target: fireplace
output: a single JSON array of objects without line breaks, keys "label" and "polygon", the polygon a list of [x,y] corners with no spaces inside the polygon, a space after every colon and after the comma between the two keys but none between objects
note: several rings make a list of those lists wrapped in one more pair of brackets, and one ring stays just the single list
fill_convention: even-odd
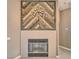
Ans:
[{"label": "fireplace", "polygon": [[56,34],[57,36],[56,31],[56,10],[57,12],[56,7],[56,1],[50,0],[51,1],[47,0],[22,0],[21,3],[21,57],[26,57],[24,58],[33,57],[48,57],[46,58],[51,57],[56,57],[56,49],[57,51],[56,47],[57,49],[56,45],[57,47],[56,42]]},{"label": "fireplace", "polygon": [[31,57],[48,57],[48,39],[29,39],[28,42],[28,56]]},{"label": "fireplace", "polygon": [[[27,58],[30,57],[42,57],[40,58],[45,57],[47,58],[50,57],[52,58],[56,56],[56,31],[21,31],[21,57]],[[38,46],[39,46],[39,47],[38,48]]]}]

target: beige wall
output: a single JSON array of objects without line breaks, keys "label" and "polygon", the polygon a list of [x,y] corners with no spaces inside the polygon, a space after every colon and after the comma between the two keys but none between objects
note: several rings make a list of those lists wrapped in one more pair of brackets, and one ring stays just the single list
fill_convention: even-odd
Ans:
[{"label": "beige wall", "polygon": [[71,9],[69,7],[68,9],[64,9],[66,10],[61,11],[60,18],[61,18],[60,23],[60,40],[59,41],[61,46],[66,46],[64,47],[70,48],[71,46]]},{"label": "beige wall", "polygon": [[11,40],[7,41],[8,45],[7,43],[7,50],[8,54],[7,52],[9,58],[10,57],[15,57],[20,54],[20,4],[19,0],[8,0],[8,8],[7,6],[8,10],[8,17],[7,15],[8,19],[7,18],[8,25],[7,23],[8,27],[7,25],[8,31],[7,30],[8,34],[7,34],[9,38],[10,36]]},{"label": "beige wall", "polygon": [[60,17],[59,4],[59,0],[57,0],[56,3],[56,48],[57,46],[56,51],[56,55],[58,55],[58,51],[59,41],[59,27],[60,21]]}]

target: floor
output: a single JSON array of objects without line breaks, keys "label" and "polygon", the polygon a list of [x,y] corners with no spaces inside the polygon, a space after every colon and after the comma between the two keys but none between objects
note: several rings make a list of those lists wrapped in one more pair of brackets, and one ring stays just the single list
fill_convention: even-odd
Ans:
[{"label": "floor", "polygon": [[32,58],[19,58],[22,59],[71,59],[71,52],[63,49],[61,48],[59,48],[59,54],[58,52],[59,56],[56,58],[44,58],[46,57],[42,58],[38,57],[37,58],[33,57],[34,58],[30,57]]},{"label": "floor", "polygon": [[[33,58],[32,57],[28,58],[21,58],[19,59],[71,59],[71,52],[63,49],[61,48],[59,48],[59,54],[58,52],[59,56],[56,58],[44,58],[46,57],[42,58],[38,57],[37,58],[33,57]],[[7,58],[10,59],[15,59],[13,58]]]},{"label": "floor", "polygon": [[71,59],[71,52],[67,50],[60,48],[59,49],[59,57],[56,59]]}]

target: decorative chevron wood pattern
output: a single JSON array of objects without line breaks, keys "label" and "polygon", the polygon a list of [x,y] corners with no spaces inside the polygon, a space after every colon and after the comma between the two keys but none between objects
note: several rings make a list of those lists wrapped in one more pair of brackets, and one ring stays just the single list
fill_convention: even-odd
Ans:
[{"label": "decorative chevron wood pattern", "polygon": [[55,11],[55,6],[56,8],[55,3],[55,1],[51,2],[30,2],[22,1],[21,8],[21,29],[24,30],[55,30],[56,28],[56,22]]}]

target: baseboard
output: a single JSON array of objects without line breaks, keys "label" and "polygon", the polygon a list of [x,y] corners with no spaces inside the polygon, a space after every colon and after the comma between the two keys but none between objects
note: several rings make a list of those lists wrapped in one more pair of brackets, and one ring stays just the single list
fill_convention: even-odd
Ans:
[{"label": "baseboard", "polygon": [[70,51],[72,50],[68,48],[60,45],[59,48],[62,48],[66,50]]},{"label": "baseboard", "polygon": [[22,57],[20,55],[14,58],[15,59],[20,59]]}]

